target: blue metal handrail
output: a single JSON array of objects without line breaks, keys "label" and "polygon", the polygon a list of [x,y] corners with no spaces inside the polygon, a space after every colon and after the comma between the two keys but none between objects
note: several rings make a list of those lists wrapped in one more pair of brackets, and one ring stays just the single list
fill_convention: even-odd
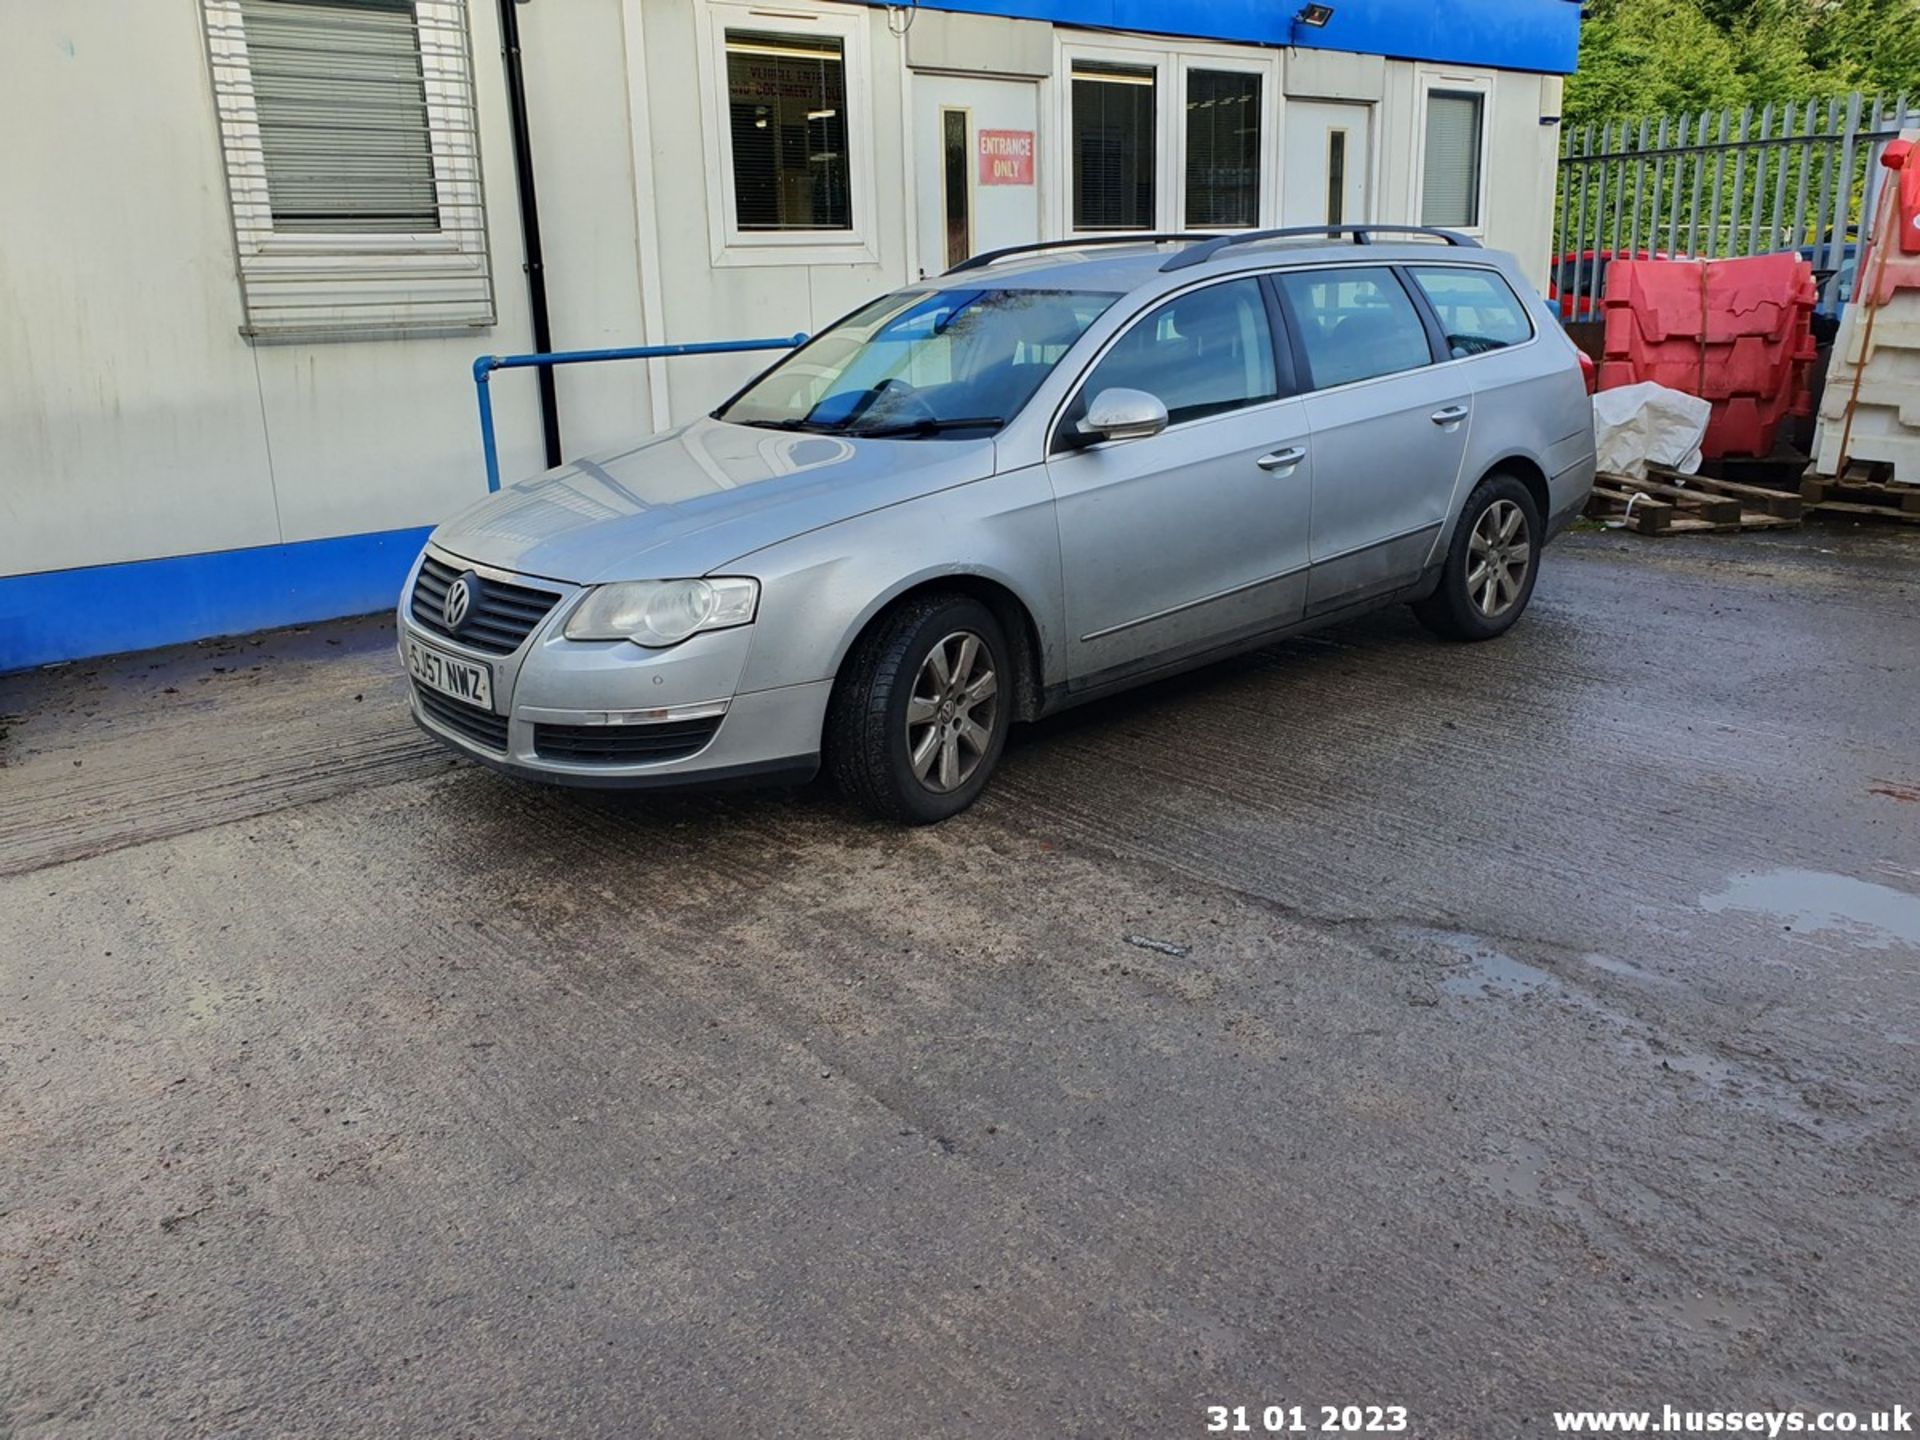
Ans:
[{"label": "blue metal handrail", "polygon": [[484,355],[475,359],[472,366],[480,416],[488,488],[491,493],[500,490],[499,466],[489,381],[492,371],[504,369],[537,368],[602,361],[664,358],[689,355],[722,354],[797,348],[810,338],[803,332],[789,337],[619,348],[502,356]]}]

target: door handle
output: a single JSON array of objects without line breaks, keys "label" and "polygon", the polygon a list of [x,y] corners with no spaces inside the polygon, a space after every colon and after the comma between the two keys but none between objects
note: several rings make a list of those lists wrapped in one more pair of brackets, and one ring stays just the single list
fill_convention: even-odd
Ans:
[{"label": "door handle", "polygon": [[1463,403],[1444,407],[1431,415],[1431,420],[1437,425],[1450,425],[1466,418],[1469,413],[1469,407]]},{"label": "door handle", "polygon": [[1259,468],[1268,471],[1274,471],[1290,469],[1298,465],[1307,455],[1305,447],[1293,446],[1280,449],[1259,457],[1255,462]]}]

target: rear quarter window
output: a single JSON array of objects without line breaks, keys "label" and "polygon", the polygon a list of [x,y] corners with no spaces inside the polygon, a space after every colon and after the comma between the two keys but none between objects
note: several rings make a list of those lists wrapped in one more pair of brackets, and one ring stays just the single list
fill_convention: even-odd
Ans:
[{"label": "rear quarter window", "polygon": [[1525,307],[1500,275],[1485,269],[1411,265],[1409,273],[1438,314],[1451,358],[1464,358],[1525,342],[1535,333]]}]

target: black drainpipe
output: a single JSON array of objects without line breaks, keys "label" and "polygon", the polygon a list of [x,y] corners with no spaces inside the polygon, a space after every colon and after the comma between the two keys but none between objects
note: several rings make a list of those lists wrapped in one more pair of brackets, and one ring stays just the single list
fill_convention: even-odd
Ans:
[{"label": "black drainpipe", "polygon": [[[500,24],[514,154],[520,221],[522,229],[534,351],[543,355],[553,350],[522,62],[516,0],[499,0]],[[563,462],[554,367],[542,366],[537,371],[547,466],[556,467]]]}]

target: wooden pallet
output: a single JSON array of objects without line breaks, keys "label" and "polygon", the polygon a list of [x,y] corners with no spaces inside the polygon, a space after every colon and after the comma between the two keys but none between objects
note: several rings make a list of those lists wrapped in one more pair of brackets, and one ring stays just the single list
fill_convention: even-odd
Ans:
[{"label": "wooden pallet", "polygon": [[1903,523],[1920,523],[1920,486],[1890,483],[1891,466],[1871,466],[1857,462],[1850,465],[1844,475],[1838,478],[1810,475],[1801,481],[1801,496],[1808,506],[1818,513],[1849,517],[1883,519]]},{"label": "wooden pallet", "polygon": [[1687,475],[1653,466],[1646,480],[1604,472],[1600,473],[1585,513],[1590,519],[1624,520],[1628,528],[1639,534],[1656,535],[1723,531],[1792,528],[1800,523],[1804,503],[1798,495],[1709,476]]}]

